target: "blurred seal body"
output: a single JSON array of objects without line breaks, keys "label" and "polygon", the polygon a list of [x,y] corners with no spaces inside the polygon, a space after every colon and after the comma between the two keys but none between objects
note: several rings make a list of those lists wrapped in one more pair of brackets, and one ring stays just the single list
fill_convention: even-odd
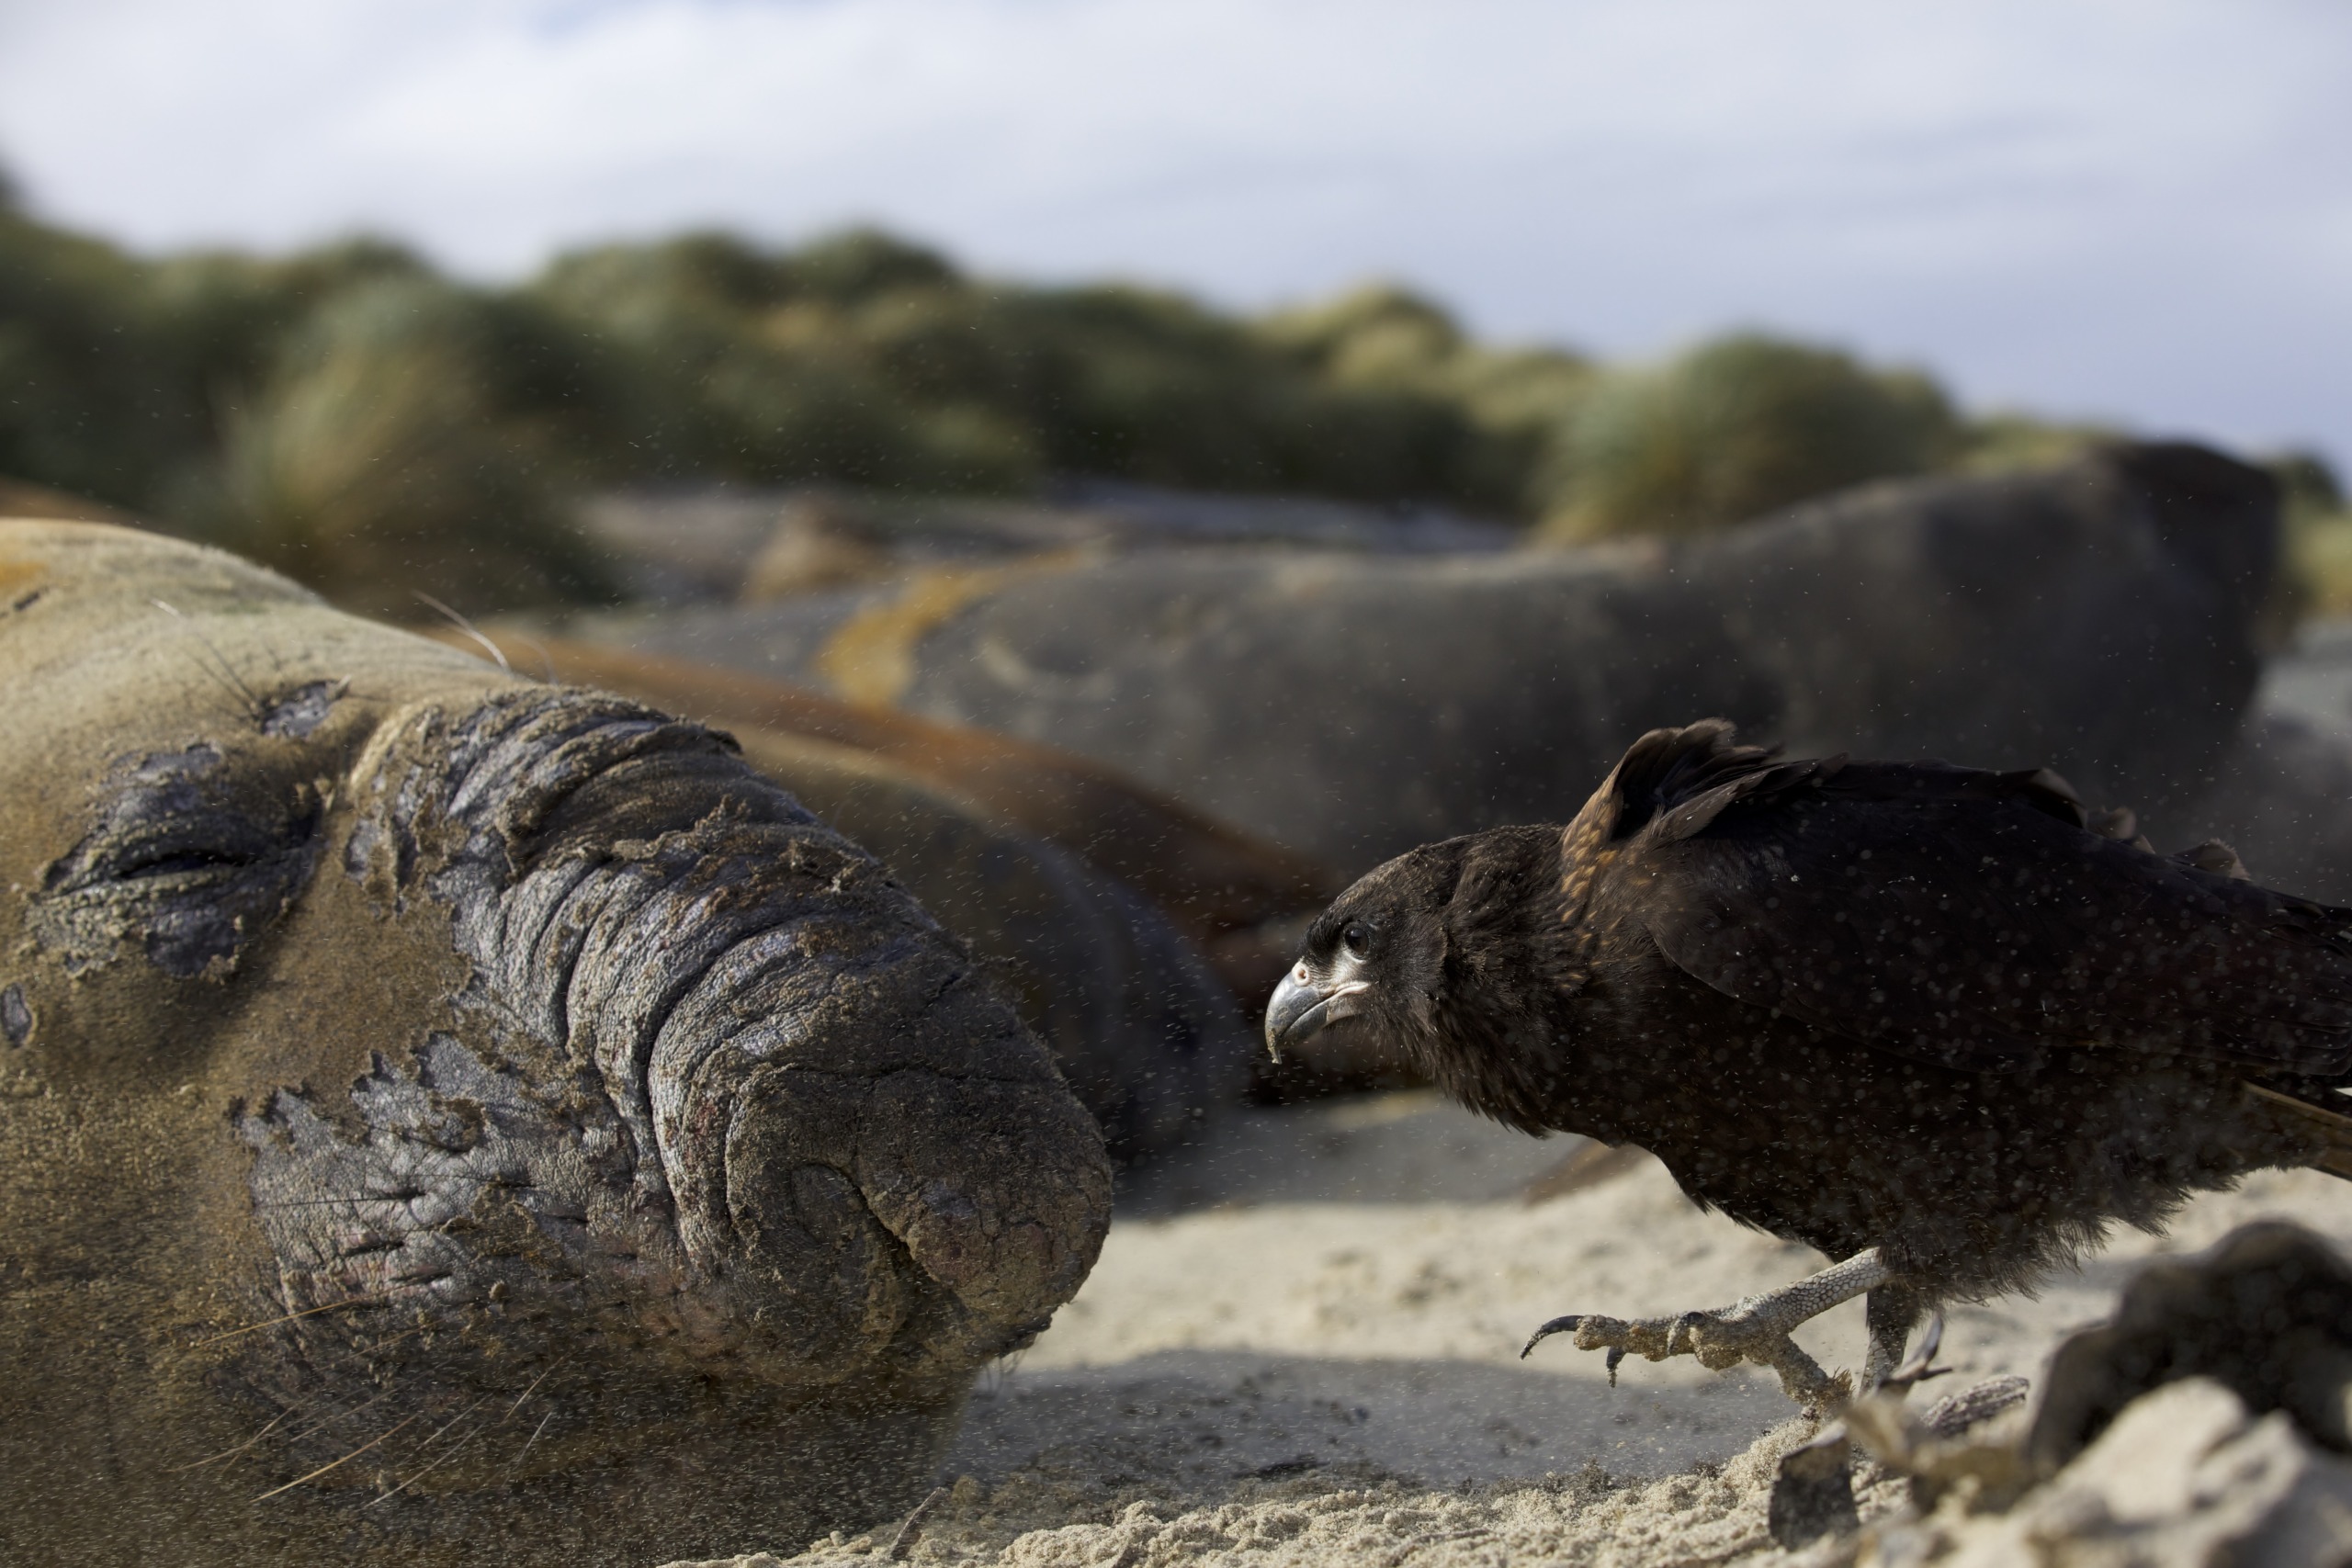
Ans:
[{"label": "blurred seal body", "polygon": [[288,582],[216,553],[102,525],[0,524],[0,660],[11,695],[0,809],[0,1557],[108,1562],[475,1561],[487,1539],[513,1563],[708,1556],[893,1512],[926,1482],[976,1366],[1032,1338],[1090,1268],[1108,1215],[1102,1140],[1042,1049],[953,941],[865,854],[746,767],[723,738],[617,699],[519,681],[435,646],[334,613]]}]

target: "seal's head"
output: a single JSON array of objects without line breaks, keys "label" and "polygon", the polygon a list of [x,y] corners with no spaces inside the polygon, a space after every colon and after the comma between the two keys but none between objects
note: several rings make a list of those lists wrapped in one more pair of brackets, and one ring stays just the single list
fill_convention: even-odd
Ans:
[{"label": "seal's head", "polygon": [[742,765],[726,739],[607,696],[530,682],[328,608],[289,583],[217,553],[103,525],[0,524],[0,667],[10,697],[0,763],[0,1555],[46,1545],[85,1561],[168,1548],[184,1561],[312,1559],[379,1541],[405,1560],[465,1559],[493,1516],[503,1562],[743,1551],[817,1523],[886,1513],[923,1480],[976,1366],[1032,1338],[1091,1265],[1108,1213],[1101,1140],[1035,1039],[878,863]]}]

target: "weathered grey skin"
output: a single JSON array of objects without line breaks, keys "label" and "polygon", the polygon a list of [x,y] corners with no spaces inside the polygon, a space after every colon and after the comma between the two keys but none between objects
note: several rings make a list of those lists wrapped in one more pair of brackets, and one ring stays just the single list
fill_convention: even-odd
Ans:
[{"label": "weathered grey skin", "polygon": [[1272,1075],[1250,1024],[1294,952],[1299,932],[1340,886],[1324,868],[1162,798],[1091,761],[987,732],[838,701],[739,671],[502,628],[436,627],[436,640],[489,658],[513,660],[553,679],[605,690],[719,728],[739,739],[749,761],[890,866],[923,905],[1001,973],[1026,1019],[1045,1038],[1076,1092],[1102,1122],[1115,1158],[1143,1157],[1189,1139],[1202,1117],[1242,1094],[1307,1092],[1325,1087],[1304,1056]]},{"label": "weathered grey skin", "polygon": [[922,1490],[978,1365],[1027,1341],[1084,1278],[1107,1222],[1109,1175],[1096,1127],[975,963],[867,856],[746,767],[721,739],[612,698],[520,681],[435,646],[334,613],[287,582],[216,553],[102,525],[0,523],[0,667],[10,699],[0,770],[0,1562],[587,1563],[718,1554],[890,1514]]},{"label": "weathered grey skin", "polygon": [[1146,1159],[1192,1141],[1205,1118],[1236,1106],[1249,1090],[1261,1047],[1227,989],[1160,914],[1134,891],[1055,845],[988,824],[974,806],[881,757],[797,737],[748,731],[738,735],[746,759],[831,825],[880,857],[929,910],[984,959],[1025,1021],[1046,1041],[1069,1087],[1100,1122],[1114,1159]]},{"label": "weathered grey skin", "polygon": [[[1262,1053],[1227,990],[1161,911],[1121,881],[1065,849],[997,820],[969,796],[880,752],[759,725],[760,714],[717,711],[689,683],[616,681],[607,671],[577,671],[578,682],[707,718],[734,738],[748,761],[842,833],[876,855],[920,902],[988,965],[1026,1022],[1046,1041],[1067,1081],[1101,1124],[1114,1161],[1148,1158],[1191,1141],[1205,1117],[1244,1097]],[[562,674],[574,674],[567,645],[515,644],[526,663],[549,651]],[[441,637],[446,645],[487,653],[496,644],[465,637]]]},{"label": "weathered grey skin", "polygon": [[1096,564],[1043,565],[986,583],[923,582],[608,628],[637,647],[793,679],[1066,748],[1111,763],[1216,816],[1352,871],[1431,840],[1558,814],[1641,732],[1716,712],[1804,755],[1964,756],[1996,767],[2051,764],[2094,797],[2132,801],[2161,829],[2205,785],[2234,733],[2259,670],[2253,632],[2278,547],[2276,487],[2260,472],[2194,446],[2120,446],[2044,473],[1875,484],[1689,545],[1417,560],[1246,551],[1139,554]]}]

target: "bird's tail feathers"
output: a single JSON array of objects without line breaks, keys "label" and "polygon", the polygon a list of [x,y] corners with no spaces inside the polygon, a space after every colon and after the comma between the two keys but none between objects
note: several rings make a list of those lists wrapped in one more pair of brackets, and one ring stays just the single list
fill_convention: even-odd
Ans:
[{"label": "bird's tail feathers", "polygon": [[2250,1093],[2288,1113],[2296,1125],[2319,1134],[2323,1141],[2322,1151],[2310,1163],[2312,1168],[2352,1181],[2352,1100],[2326,1089],[2289,1089],[2246,1079],[2245,1087]]}]

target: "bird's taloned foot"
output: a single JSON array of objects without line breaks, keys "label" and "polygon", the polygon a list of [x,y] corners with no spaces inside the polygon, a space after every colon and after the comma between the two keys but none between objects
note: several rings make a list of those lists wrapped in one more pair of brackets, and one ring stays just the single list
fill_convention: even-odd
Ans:
[{"label": "bird's taloned foot", "polygon": [[1571,1314],[1550,1320],[1536,1331],[1521,1353],[1523,1359],[1545,1337],[1570,1332],[1578,1349],[1605,1349],[1611,1384],[1620,1363],[1630,1353],[1656,1361],[1688,1353],[1713,1370],[1725,1370],[1746,1360],[1770,1368],[1778,1375],[1786,1394],[1812,1413],[1826,1414],[1842,1408],[1852,1398],[1852,1380],[1844,1372],[1832,1376],[1790,1337],[1793,1329],[1819,1314],[1885,1283],[1893,1274],[1874,1247],[1781,1290],[1748,1297],[1728,1308],[1628,1321],[1595,1314]]},{"label": "bird's taloned foot", "polygon": [[[1860,1382],[1860,1395],[1866,1395],[1882,1390],[1894,1394],[1898,1400],[1917,1383],[1945,1375],[1951,1370],[1933,1365],[1946,1326],[1941,1311],[1931,1313],[1917,1348],[1905,1354],[1908,1339],[1908,1322],[1890,1332],[1884,1321],[1872,1322],[1870,1348]],[[1872,1291],[1869,1302],[1875,1316],[1883,1292]]]},{"label": "bird's taloned foot", "polygon": [[[1940,1312],[1929,1313],[1927,1301],[1915,1281],[1899,1277],[1869,1291],[1864,1303],[1869,1350],[1860,1382],[1859,1397],[1884,1389],[1899,1397],[1913,1385],[1942,1373],[1931,1364],[1941,1339],[1943,1321]],[[1925,1316],[1929,1323],[1917,1348],[1906,1354],[1912,1332]]]},{"label": "bird's taloned foot", "polygon": [[1774,1370],[1787,1395],[1811,1412],[1825,1412],[1842,1407],[1851,1398],[1851,1379],[1846,1374],[1830,1375],[1783,1330],[1742,1321],[1736,1307],[1629,1321],[1596,1314],[1571,1314],[1552,1320],[1540,1327],[1522,1350],[1522,1359],[1544,1337],[1570,1332],[1578,1349],[1605,1349],[1609,1381],[1614,1386],[1620,1363],[1630,1354],[1655,1361],[1687,1353],[1718,1371],[1747,1360]]}]

